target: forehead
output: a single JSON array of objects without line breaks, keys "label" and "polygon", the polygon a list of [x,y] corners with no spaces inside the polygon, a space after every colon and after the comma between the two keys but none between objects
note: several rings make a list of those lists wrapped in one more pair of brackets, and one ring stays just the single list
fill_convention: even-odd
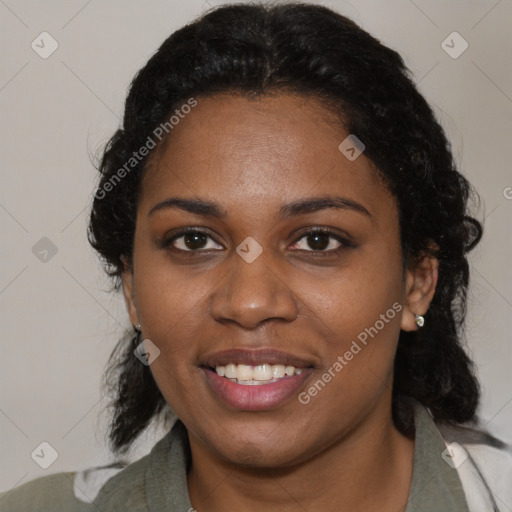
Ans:
[{"label": "forehead", "polygon": [[350,135],[344,128],[341,117],[319,100],[294,94],[282,94],[249,99],[238,95],[223,94],[204,98],[197,98],[197,105],[174,126],[165,144],[154,154],[143,182],[140,208],[147,208],[169,196],[200,197],[216,201],[229,207],[249,207],[251,201],[263,201],[268,208],[305,196],[337,194],[367,202],[371,205],[384,201],[390,204],[390,194],[384,188],[370,160],[363,154],[351,161],[338,147]]}]

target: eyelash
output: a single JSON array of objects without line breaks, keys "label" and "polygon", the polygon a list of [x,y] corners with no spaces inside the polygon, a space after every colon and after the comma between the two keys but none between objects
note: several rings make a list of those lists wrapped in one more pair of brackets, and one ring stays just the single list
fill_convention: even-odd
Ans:
[{"label": "eyelash", "polygon": [[[292,244],[293,245],[309,235],[322,234],[329,235],[329,238],[333,238],[341,244],[338,248],[326,251],[312,250],[306,250],[305,252],[321,256],[329,256],[343,251],[354,246],[349,240],[341,236],[336,232],[329,228],[314,228],[302,233]],[[162,242],[162,248],[169,248],[174,241],[188,234],[196,233],[205,235],[219,245],[221,245],[211,236],[205,231],[195,228],[187,228],[176,233]],[[191,250],[185,250],[172,247],[173,250],[183,253],[189,253],[191,257],[195,253],[199,253],[205,249]],[[305,251],[302,249],[298,249],[298,251]],[[214,249],[214,251],[218,251],[218,249]]]}]

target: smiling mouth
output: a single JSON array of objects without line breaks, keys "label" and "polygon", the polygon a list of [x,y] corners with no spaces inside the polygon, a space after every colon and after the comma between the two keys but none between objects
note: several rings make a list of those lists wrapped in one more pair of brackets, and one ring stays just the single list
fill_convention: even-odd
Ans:
[{"label": "smiling mouth", "polygon": [[[206,382],[214,396],[235,410],[252,411],[262,411],[275,409],[284,404],[295,395],[314,371],[313,367],[296,368],[290,365],[282,365],[278,364],[272,365],[266,363],[254,365],[234,364],[229,363],[225,365],[202,366]],[[226,372],[230,375],[236,375],[236,377],[227,377]]]},{"label": "smiling mouth", "polygon": [[272,410],[280,407],[292,398],[299,390],[315,370],[315,360],[311,357],[303,357],[269,347],[262,347],[258,349],[234,348],[216,352],[205,356],[200,363],[206,383],[215,398],[220,400],[235,410],[254,411]]},{"label": "smiling mouth", "polygon": [[281,381],[281,380],[301,374],[304,369],[289,365],[264,363],[256,365],[251,365],[230,363],[225,365],[218,365],[214,367],[209,367],[209,369],[215,372],[218,376],[223,377],[232,382],[243,385],[263,385]]}]

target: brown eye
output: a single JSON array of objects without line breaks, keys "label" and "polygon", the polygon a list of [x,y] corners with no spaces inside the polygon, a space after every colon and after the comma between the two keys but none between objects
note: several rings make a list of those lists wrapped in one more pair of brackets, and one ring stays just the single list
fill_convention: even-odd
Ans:
[{"label": "brown eye", "polygon": [[329,240],[331,236],[325,233],[313,233],[315,234],[310,234],[306,236],[307,244],[314,250],[318,250],[322,251],[326,249],[329,245]]},{"label": "brown eye", "polygon": [[[216,243],[214,241],[207,233],[201,231],[189,229],[176,234],[166,241],[164,245],[168,247],[169,246],[181,251],[190,252],[195,252],[200,250],[223,249],[223,247]],[[208,246],[209,239],[214,243]]]},{"label": "brown eye", "polygon": [[321,230],[311,230],[305,233],[294,243],[293,247],[294,249],[303,250],[307,252],[315,252],[334,253],[348,247],[352,246],[347,240],[336,234],[334,234],[329,230],[323,229]]},{"label": "brown eye", "polygon": [[204,248],[208,237],[204,234],[200,233],[191,233],[184,235],[180,238],[183,238],[183,243],[187,248],[191,250],[200,249]]}]

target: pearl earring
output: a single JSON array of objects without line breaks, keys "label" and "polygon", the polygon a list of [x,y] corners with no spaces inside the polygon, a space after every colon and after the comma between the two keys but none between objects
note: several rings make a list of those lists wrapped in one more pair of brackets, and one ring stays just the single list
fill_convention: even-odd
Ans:
[{"label": "pearl earring", "polygon": [[420,328],[424,326],[425,321],[423,316],[416,314],[415,315],[415,321],[416,325]]}]

